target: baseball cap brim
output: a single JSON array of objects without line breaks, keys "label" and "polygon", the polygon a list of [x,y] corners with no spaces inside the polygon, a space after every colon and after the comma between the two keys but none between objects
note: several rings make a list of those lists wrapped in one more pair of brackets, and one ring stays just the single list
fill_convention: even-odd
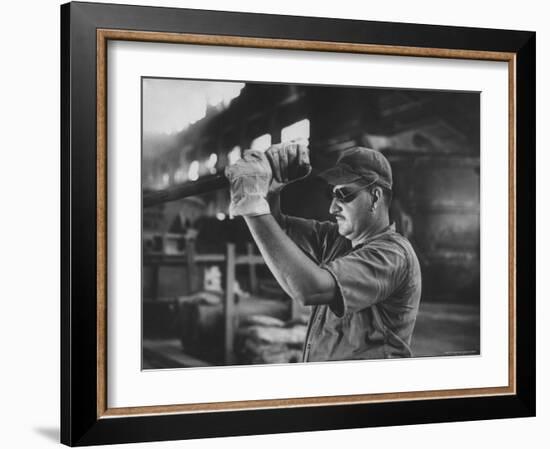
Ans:
[{"label": "baseball cap brim", "polygon": [[323,172],[319,173],[319,177],[326,181],[328,184],[333,185],[346,184],[362,180],[365,181],[375,180],[378,176],[373,171],[371,177],[365,174],[360,175],[356,173],[351,170],[344,164],[337,164],[336,166],[329,169]]}]

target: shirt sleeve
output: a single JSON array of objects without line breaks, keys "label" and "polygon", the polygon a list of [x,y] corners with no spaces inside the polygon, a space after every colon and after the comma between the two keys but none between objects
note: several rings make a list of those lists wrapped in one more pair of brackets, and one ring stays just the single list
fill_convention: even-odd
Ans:
[{"label": "shirt sleeve", "polygon": [[338,235],[337,227],[334,223],[328,222],[322,222],[311,219],[306,219],[297,217],[285,216],[284,221],[284,229],[288,236],[308,255],[315,261],[320,264],[323,258],[323,253],[329,242],[336,239]]},{"label": "shirt sleeve", "polygon": [[344,256],[320,266],[329,271],[335,279],[339,292],[338,298],[331,304],[331,308],[336,315],[341,316],[347,312],[356,312],[386,299],[401,285],[407,274],[408,264],[404,250],[397,244],[390,242],[378,242],[355,250]]}]

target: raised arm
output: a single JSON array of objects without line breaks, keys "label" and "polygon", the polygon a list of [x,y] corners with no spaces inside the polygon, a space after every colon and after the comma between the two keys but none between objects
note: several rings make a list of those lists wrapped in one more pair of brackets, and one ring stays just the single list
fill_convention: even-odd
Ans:
[{"label": "raised arm", "polygon": [[285,217],[281,209],[281,205],[280,198],[281,190],[276,190],[268,192],[267,199],[266,197],[270,210],[271,214],[278,224],[284,229],[286,224],[285,221]]},{"label": "raised arm", "polygon": [[271,214],[245,217],[246,222],[259,249],[270,270],[283,289],[289,296],[305,305],[329,304],[335,298],[336,284],[331,274],[326,270],[321,268],[304,253],[285,233]]},{"label": "raised arm", "polygon": [[[333,300],[336,289],[335,281],[328,271],[320,267],[303,252],[285,233],[283,229],[285,219],[280,209],[279,193],[283,185],[290,180],[296,179],[299,166],[309,165],[309,157],[300,146],[294,144],[286,147],[276,146],[268,150],[268,157],[261,152],[247,151],[241,160],[226,169],[226,173],[231,185],[231,194],[230,215],[235,216],[243,216],[259,249],[269,268],[285,292],[291,297],[306,305],[327,304]],[[285,149],[282,159],[280,149]],[[283,163],[279,163],[281,157]]]},{"label": "raised arm", "polygon": [[281,191],[286,185],[304,178],[310,174],[311,170],[307,141],[299,141],[283,144],[273,145],[264,153],[271,169],[271,179],[267,196],[267,200],[272,214],[276,221],[284,228],[284,216],[281,211],[280,198]]}]

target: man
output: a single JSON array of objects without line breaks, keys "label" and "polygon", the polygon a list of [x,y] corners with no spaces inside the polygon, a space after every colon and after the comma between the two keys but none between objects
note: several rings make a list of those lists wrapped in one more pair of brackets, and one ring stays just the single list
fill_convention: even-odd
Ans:
[{"label": "man", "polygon": [[358,147],[345,151],[334,167],[320,175],[332,188],[332,200],[329,211],[336,218],[336,224],[281,215],[278,195],[284,185],[299,178],[301,169],[310,165],[307,145],[297,143],[273,145],[266,153],[247,151],[241,160],[226,169],[231,188],[230,215],[243,216],[267,265],[285,292],[292,298],[312,308],[303,355],[303,361],[314,361],[411,357],[411,339],[420,301],[421,277],[418,260],[409,242],[390,225],[388,212],[391,201],[392,175],[390,164],[382,154],[370,149]]}]

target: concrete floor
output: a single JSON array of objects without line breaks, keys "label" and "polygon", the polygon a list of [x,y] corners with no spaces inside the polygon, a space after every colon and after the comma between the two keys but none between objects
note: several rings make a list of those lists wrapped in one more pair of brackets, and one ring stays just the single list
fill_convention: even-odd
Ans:
[{"label": "concrete floor", "polygon": [[[422,303],[420,309],[413,337],[412,348],[415,357],[451,356],[456,355],[475,355],[480,353],[480,318],[479,307],[470,305]],[[143,369],[153,369],[172,368],[188,366],[204,366],[208,364],[183,353],[178,339],[168,339],[164,340],[144,340]]]}]

